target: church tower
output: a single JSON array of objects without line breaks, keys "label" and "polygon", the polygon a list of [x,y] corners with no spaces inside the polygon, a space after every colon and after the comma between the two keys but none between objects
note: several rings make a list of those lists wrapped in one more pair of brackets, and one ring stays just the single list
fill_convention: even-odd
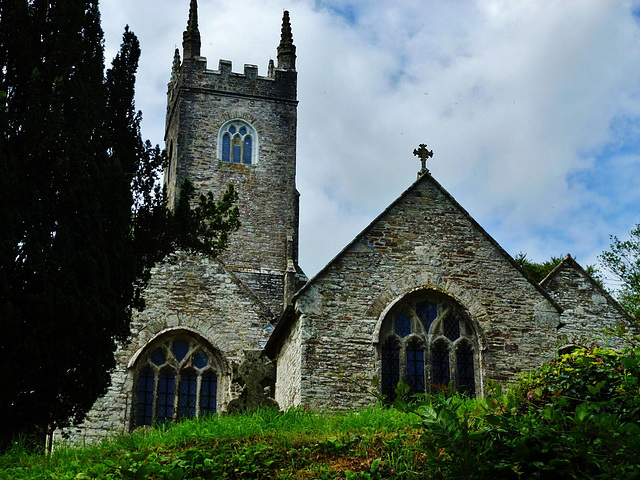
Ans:
[{"label": "church tower", "polygon": [[220,199],[229,184],[233,184],[238,193],[242,227],[231,236],[229,247],[221,257],[226,267],[251,289],[277,318],[304,276],[298,266],[298,194],[295,184],[296,161],[297,91],[296,53],[288,12],[283,15],[280,44],[277,48],[277,66],[270,60],[266,76],[259,76],[257,66],[245,64],[243,73],[233,73],[231,61],[219,60],[218,70],[207,69],[207,59],[201,56],[201,39],[198,27],[197,0],[191,0],[188,23],[183,36],[183,59],[176,48],[168,91],[165,140],[168,157],[165,179],[170,205],[175,207],[183,180],[189,178],[198,193],[212,192]]}]

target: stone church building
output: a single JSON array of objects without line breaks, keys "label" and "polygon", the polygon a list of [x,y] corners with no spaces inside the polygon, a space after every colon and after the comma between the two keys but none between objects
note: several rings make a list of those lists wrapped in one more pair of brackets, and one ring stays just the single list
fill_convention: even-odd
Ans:
[{"label": "stone church building", "polygon": [[288,12],[284,13],[276,64],[270,60],[266,76],[259,76],[257,66],[245,64],[243,73],[233,73],[231,62],[222,59],[213,71],[201,55],[196,0],[191,0],[187,28],[183,35],[182,58],[176,49],[168,90],[165,139],[169,162],[164,175],[171,205],[176,202],[183,179],[189,178],[198,192],[212,191],[219,198],[230,183],[238,190],[242,227],[231,236],[229,249],[217,259],[176,252],[155,268],[146,295],[147,308],[133,318],[131,340],[117,351],[118,362],[108,394],[98,400],[82,425],[69,430],[75,440],[94,441],[109,432],[130,431],[140,426],[223,412],[244,390],[236,375],[246,355],[263,364],[272,358],[276,376],[264,384],[281,408],[296,407],[340,409],[370,405],[374,399],[357,386],[377,376],[381,393],[392,399],[397,381],[404,380],[417,393],[447,388],[481,396],[488,378],[505,381],[554,357],[560,347],[608,340],[604,328],[632,322],[619,305],[569,256],[539,285],[529,278],[510,256],[424,168],[416,181],[310,281],[298,266],[298,193],[295,182],[296,170],[297,87],[296,54]]}]

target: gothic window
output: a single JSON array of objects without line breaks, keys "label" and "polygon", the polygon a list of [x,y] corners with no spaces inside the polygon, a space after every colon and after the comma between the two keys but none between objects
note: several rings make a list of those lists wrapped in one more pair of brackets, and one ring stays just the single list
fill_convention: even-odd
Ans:
[{"label": "gothic window", "polygon": [[393,338],[388,338],[382,346],[381,352],[382,366],[382,393],[390,401],[395,400],[395,389],[400,379],[400,348],[398,342]]},{"label": "gothic window", "polygon": [[218,142],[219,146],[219,157],[221,161],[229,163],[235,163],[249,165],[257,163],[257,134],[254,128],[245,121],[239,119],[226,122],[220,130]]},{"label": "gothic window", "polygon": [[439,342],[433,345],[431,353],[431,366],[432,370],[431,379],[432,388],[437,391],[446,388],[450,380],[450,375],[449,352],[447,346],[444,342]]},{"label": "gothic window", "polygon": [[407,345],[406,352],[406,367],[407,381],[412,393],[421,393],[425,391],[424,384],[424,353],[423,348],[420,342],[414,339]]},{"label": "gothic window", "polygon": [[475,395],[477,352],[477,339],[469,321],[461,307],[451,298],[441,293],[433,291],[420,291],[409,295],[395,305],[389,312],[383,321],[380,331],[379,348],[381,383],[381,393],[390,401],[395,400],[395,388],[400,379],[408,385],[412,393],[422,393],[435,392],[445,389],[452,389],[470,395]]},{"label": "gothic window", "polygon": [[217,393],[218,371],[215,358],[211,351],[194,338],[185,334],[156,341],[146,349],[137,362],[135,382],[135,406],[133,424],[135,426],[158,424],[213,414],[217,411]]}]

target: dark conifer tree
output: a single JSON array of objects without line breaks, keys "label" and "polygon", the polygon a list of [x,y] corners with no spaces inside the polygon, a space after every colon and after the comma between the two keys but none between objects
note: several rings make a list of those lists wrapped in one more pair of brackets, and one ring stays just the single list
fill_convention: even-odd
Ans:
[{"label": "dark conifer tree", "polygon": [[4,0],[0,4],[0,124],[3,134],[0,143],[0,365],[3,375],[0,391],[0,443],[20,432],[40,436],[80,420],[108,386],[117,341],[126,341],[133,308],[142,307],[141,295],[153,264],[177,247],[216,255],[224,246],[228,232],[238,227],[238,213],[232,188],[220,203],[205,195],[199,208],[189,209],[187,195],[175,214],[167,210],[157,181],[164,161],[160,149],[140,140],[141,114],[133,108],[134,85],[140,50],[136,36],[126,28],[121,49],[105,79],[102,34],[97,0]]}]

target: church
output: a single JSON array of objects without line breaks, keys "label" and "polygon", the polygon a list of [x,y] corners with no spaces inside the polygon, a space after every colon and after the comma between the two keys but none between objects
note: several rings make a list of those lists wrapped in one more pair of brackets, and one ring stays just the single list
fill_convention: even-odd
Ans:
[{"label": "church", "polygon": [[254,367],[266,372],[255,387],[282,408],[339,409],[364,407],[376,401],[362,386],[374,385],[390,401],[400,379],[416,393],[448,389],[482,397],[488,378],[505,383],[575,345],[602,344],[617,345],[606,332],[619,324],[634,325],[621,306],[568,255],[540,284],[532,280],[509,255],[430,174],[424,163],[429,153],[423,144],[415,151],[424,161],[417,179],[311,280],[298,267],[299,193],[296,188],[297,71],[296,54],[289,14],[284,12],[276,63],[270,60],[266,76],[258,76],[258,67],[246,64],[242,73],[234,72],[230,61],[220,60],[214,71],[202,55],[196,0],[191,1],[181,52],[176,48],[168,86],[165,137],[168,162],[164,176],[170,204],[175,206],[183,180],[189,179],[199,193],[210,191],[219,198],[230,183],[238,192],[242,226],[230,238],[228,249],[217,259],[176,251],[155,268],[145,296],[147,308],[133,318],[130,341],[116,351],[118,361],[108,393],[97,401],[82,425],[68,429],[74,441],[94,441],[108,434],[131,431],[142,426],[225,412],[251,388],[241,373]]}]

